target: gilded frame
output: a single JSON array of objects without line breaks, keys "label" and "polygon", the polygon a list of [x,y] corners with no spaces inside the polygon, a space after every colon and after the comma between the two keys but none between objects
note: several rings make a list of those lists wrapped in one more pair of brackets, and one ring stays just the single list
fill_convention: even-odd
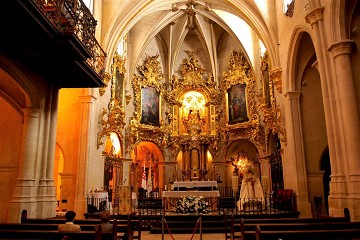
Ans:
[{"label": "gilded frame", "polygon": [[[224,93],[225,97],[226,121],[226,130],[230,130],[238,128],[247,128],[256,126],[259,122],[258,112],[256,107],[255,100],[255,80],[253,72],[246,58],[243,53],[233,50],[232,54],[228,63],[228,69],[223,74],[224,77],[222,85],[222,89]],[[231,112],[231,101],[229,101],[235,94],[237,88],[243,89],[240,96],[246,98],[245,104],[241,105],[245,107],[242,114],[242,117],[232,117]]]},{"label": "gilded frame", "polygon": [[[126,153],[129,154],[136,144],[142,141],[150,141],[155,143],[159,146],[164,146],[164,141],[166,141],[166,135],[169,130],[169,127],[163,119],[164,101],[163,100],[166,95],[166,89],[160,64],[158,60],[159,54],[152,56],[146,56],[142,65],[137,66],[138,74],[134,74],[132,81],[132,85],[134,96],[134,104],[135,110],[132,117],[129,119],[129,123],[127,128],[126,149]],[[156,106],[159,109],[155,115],[159,117],[154,121],[147,120],[142,117],[142,111],[143,109],[142,104],[147,101],[150,95],[146,94],[144,89],[150,90],[149,92],[153,93],[158,99]]]},{"label": "gilded frame", "polygon": [[140,124],[150,125],[158,127],[160,127],[160,123],[161,101],[160,93],[153,87],[149,86],[145,86],[141,88],[141,113]]},{"label": "gilded frame", "polygon": [[226,96],[227,122],[230,124],[242,123],[247,122],[249,121],[247,105],[248,105],[247,100],[247,87],[246,83],[238,83],[240,84],[235,84],[231,86],[231,87],[227,89]]}]

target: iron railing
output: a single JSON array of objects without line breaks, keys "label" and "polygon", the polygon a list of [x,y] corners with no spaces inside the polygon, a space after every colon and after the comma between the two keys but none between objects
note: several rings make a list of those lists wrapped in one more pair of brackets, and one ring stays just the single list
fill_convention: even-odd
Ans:
[{"label": "iron railing", "polygon": [[[235,194],[231,192],[231,188],[227,189],[224,188],[222,192],[230,192],[233,194],[226,196],[221,194],[217,202],[217,210],[219,214],[231,212],[231,214],[240,215],[247,215],[260,214],[264,215],[296,212],[295,200],[293,196],[286,201],[280,204],[276,201],[277,197],[273,194],[268,194],[263,198],[252,198],[242,199],[238,204],[239,196],[235,196]],[[162,199],[161,194],[156,194],[148,197],[138,195],[137,198],[132,200],[131,211],[133,213],[139,213],[143,215],[162,215],[165,211],[166,200]],[[105,210],[110,211],[112,215],[117,215],[119,212],[120,202],[118,198],[109,199],[107,198],[93,198],[87,198],[88,213],[93,215]],[[167,209],[166,211],[171,211],[171,209]]]},{"label": "iron railing", "polygon": [[104,76],[104,70],[106,55],[95,37],[95,33],[97,22],[82,0],[32,0],[45,16],[47,17],[60,34],[72,34],[77,37],[90,54],[91,58],[86,61],[103,80]]}]

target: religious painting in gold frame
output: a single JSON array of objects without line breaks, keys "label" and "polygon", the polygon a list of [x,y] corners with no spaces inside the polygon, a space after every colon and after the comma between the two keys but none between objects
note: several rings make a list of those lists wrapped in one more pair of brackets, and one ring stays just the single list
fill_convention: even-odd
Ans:
[{"label": "religious painting in gold frame", "polygon": [[113,75],[111,91],[111,96],[112,100],[116,100],[117,104],[122,105],[124,104],[124,99],[125,79],[125,58],[115,53],[113,60],[112,69],[112,75]]},{"label": "religious painting in gold frame", "polygon": [[160,100],[161,102],[160,93],[153,87],[147,86],[141,88],[141,116],[140,123],[142,124],[155,126],[159,127],[160,125]]},{"label": "religious painting in gold frame", "polygon": [[245,83],[240,83],[242,84],[237,84],[233,85],[228,89],[227,90],[227,103],[228,119],[228,123],[230,124],[241,123],[249,121],[248,113],[247,108],[247,95],[246,93],[247,87]]}]

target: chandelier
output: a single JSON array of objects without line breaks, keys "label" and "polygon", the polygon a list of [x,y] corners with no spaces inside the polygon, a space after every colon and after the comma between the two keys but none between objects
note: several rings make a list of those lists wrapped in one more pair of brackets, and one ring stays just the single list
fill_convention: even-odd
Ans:
[{"label": "chandelier", "polygon": [[236,170],[240,170],[241,174],[242,173],[246,172],[254,166],[254,162],[253,160],[248,158],[248,154],[246,152],[242,151],[240,152],[238,152],[238,156],[236,158],[232,157],[231,158],[232,165],[234,166]]}]

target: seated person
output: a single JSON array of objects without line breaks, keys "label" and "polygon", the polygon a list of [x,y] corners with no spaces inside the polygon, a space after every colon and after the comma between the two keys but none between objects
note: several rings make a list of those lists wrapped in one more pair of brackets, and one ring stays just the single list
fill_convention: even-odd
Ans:
[{"label": "seated person", "polygon": [[109,223],[110,218],[110,214],[109,211],[102,211],[100,214],[101,224],[103,234],[104,233],[112,233],[113,229],[113,224]]},{"label": "seated person", "polygon": [[81,231],[81,229],[79,225],[75,224],[74,225],[74,221],[76,214],[74,211],[67,211],[65,215],[66,221],[66,223],[64,224],[60,224],[58,227],[58,231],[61,232],[77,232]]}]

